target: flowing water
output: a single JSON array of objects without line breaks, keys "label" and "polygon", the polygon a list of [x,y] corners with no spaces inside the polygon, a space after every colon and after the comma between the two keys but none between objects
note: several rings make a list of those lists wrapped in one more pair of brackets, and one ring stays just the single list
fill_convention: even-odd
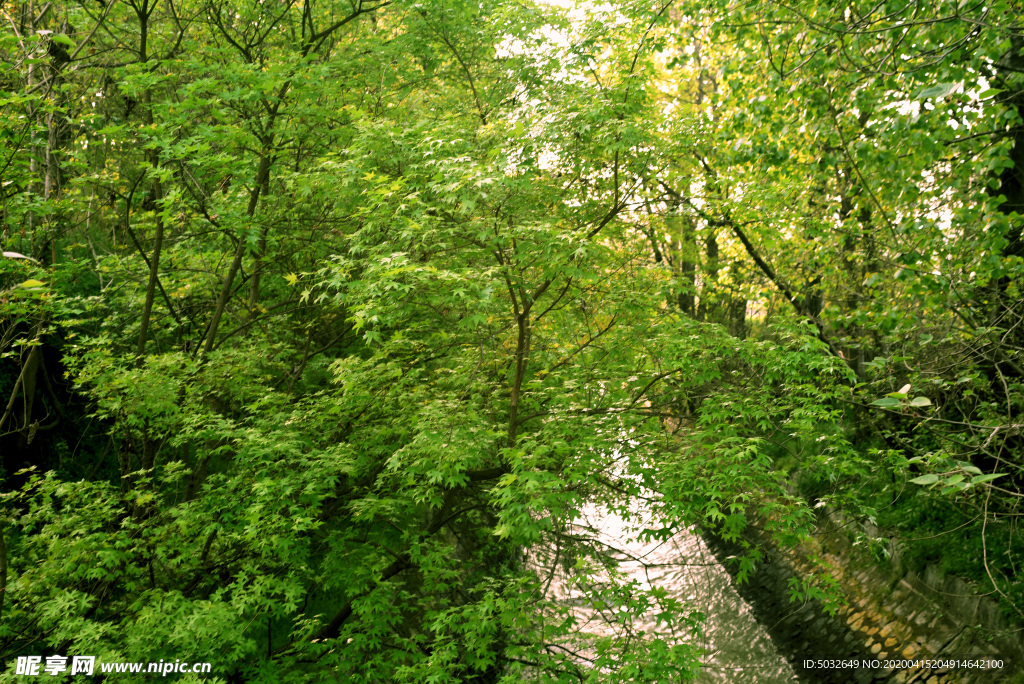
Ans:
[{"label": "flowing water", "polygon": [[[730,575],[717,561],[703,540],[693,530],[682,531],[667,541],[645,543],[637,540],[636,529],[616,514],[592,506],[577,523],[578,531],[586,531],[600,543],[620,551],[615,555],[631,557],[620,564],[619,568],[643,587],[661,587],[692,610],[698,610],[707,616],[700,645],[704,651],[702,671],[697,681],[706,684],[731,683],[771,684],[799,681],[789,663],[778,651],[765,628],[756,620],[750,607],[735,590]],[[549,590],[552,597],[575,606],[582,623],[591,631],[600,632],[598,616],[568,588],[564,576],[556,577]],[[649,634],[656,634],[670,642],[674,640],[692,642],[693,636],[667,634],[652,617],[649,622],[640,626]]]}]

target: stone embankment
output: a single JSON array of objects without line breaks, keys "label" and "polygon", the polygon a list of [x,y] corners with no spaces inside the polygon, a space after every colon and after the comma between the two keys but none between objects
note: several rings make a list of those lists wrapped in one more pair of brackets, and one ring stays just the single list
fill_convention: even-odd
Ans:
[{"label": "stone embankment", "polygon": [[[943,576],[932,566],[922,576],[901,570],[897,561],[883,568],[850,543],[841,519],[823,517],[812,547],[801,553],[778,550],[763,533],[750,529],[746,539],[765,551],[766,559],[737,591],[752,607],[758,620],[767,628],[777,648],[787,657],[801,681],[822,683],[979,684],[990,682],[1024,683],[1024,630],[1006,625],[995,601],[977,594],[962,580]],[[806,551],[816,554],[843,591],[847,604],[831,617],[819,602],[791,603],[789,598],[791,582],[812,572]],[[743,553],[741,548],[705,533],[704,538],[719,561],[732,571],[736,568],[727,558]],[[980,668],[986,661],[1002,662],[1001,668]],[[844,662],[857,661],[858,667],[833,667]]]}]

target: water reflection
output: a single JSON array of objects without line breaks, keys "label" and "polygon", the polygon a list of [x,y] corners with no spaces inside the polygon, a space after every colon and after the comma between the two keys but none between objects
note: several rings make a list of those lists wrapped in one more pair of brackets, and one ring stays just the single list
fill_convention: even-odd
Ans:
[{"label": "water reflection", "polygon": [[[716,560],[702,539],[690,530],[682,531],[666,541],[645,543],[637,540],[637,529],[615,513],[591,506],[577,522],[577,533],[584,532],[609,549],[618,549],[617,557],[632,558],[621,562],[620,569],[644,588],[661,587],[692,610],[698,610],[707,616],[700,644],[704,652],[703,667],[697,681],[706,684],[731,683],[772,684],[799,681],[788,663],[775,647],[767,631],[755,620],[751,608],[734,589],[730,575]],[[614,628],[605,625],[603,616],[582,601],[580,594],[569,589],[565,576],[555,573],[549,586],[549,595],[565,605],[572,605],[586,631],[610,635]],[[649,622],[635,627],[675,643],[694,642],[692,634],[667,634],[664,625],[658,625],[652,616]]]}]

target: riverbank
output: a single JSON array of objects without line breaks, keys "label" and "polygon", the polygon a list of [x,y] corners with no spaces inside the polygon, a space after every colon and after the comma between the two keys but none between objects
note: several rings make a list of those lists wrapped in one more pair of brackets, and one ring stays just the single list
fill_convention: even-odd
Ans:
[{"label": "riverbank", "polygon": [[[766,535],[750,527],[745,539],[765,551],[766,559],[737,591],[752,608],[757,619],[767,629],[776,647],[789,661],[800,680],[808,683],[889,682],[896,684],[980,684],[986,682],[1018,682],[1024,679],[1021,673],[1022,633],[1003,624],[992,602],[972,594],[963,581],[942,577],[933,569],[922,576],[876,565],[848,541],[841,521],[822,516],[812,551],[817,554],[843,591],[846,604],[832,617],[817,600],[795,605],[789,601],[789,580],[806,576],[813,570],[802,554],[778,549]],[[744,553],[742,547],[705,532],[702,536],[717,559],[735,576],[735,568],[727,558]],[[855,663],[857,667],[833,667]]]}]

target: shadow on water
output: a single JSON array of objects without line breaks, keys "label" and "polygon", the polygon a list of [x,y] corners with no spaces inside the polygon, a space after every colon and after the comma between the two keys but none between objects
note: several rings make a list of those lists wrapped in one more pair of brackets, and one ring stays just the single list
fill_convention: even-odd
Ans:
[{"label": "shadow on water", "polygon": [[[892,681],[891,673],[879,667],[866,667],[824,669],[804,666],[808,664],[824,662],[832,664],[847,662],[871,663],[879,657],[868,650],[861,638],[848,628],[843,620],[829,616],[820,602],[813,599],[801,604],[789,601],[788,580],[796,575],[788,563],[769,549],[766,562],[760,563],[744,584],[731,583],[732,587],[764,630],[769,634],[774,647],[789,663],[798,681],[810,684],[865,684]],[[722,565],[729,557],[742,554],[742,547],[705,532],[700,541],[718,561],[720,570],[727,572]]]},{"label": "shadow on water", "polygon": [[[624,552],[635,560],[624,561],[619,566],[620,570],[643,587],[660,587],[692,611],[699,611],[707,616],[702,635],[703,667],[697,681],[703,684],[775,684],[784,682],[811,681],[799,677],[774,642],[770,633],[758,620],[754,610],[737,591],[730,575],[701,537],[691,530],[683,530],[665,542],[645,542],[637,540],[636,530],[617,514],[591,507],[577,524],[595,535],[599,541]],[[549,590],[550,597],[567,605],[578,606],[582,622],[592,624],[590,612],[568,588],[564,577],[555,579]],[[693,638],[677,634],[669,634],[652,618],[648,624],[640,625],[645,632],[672,641]]]}]

